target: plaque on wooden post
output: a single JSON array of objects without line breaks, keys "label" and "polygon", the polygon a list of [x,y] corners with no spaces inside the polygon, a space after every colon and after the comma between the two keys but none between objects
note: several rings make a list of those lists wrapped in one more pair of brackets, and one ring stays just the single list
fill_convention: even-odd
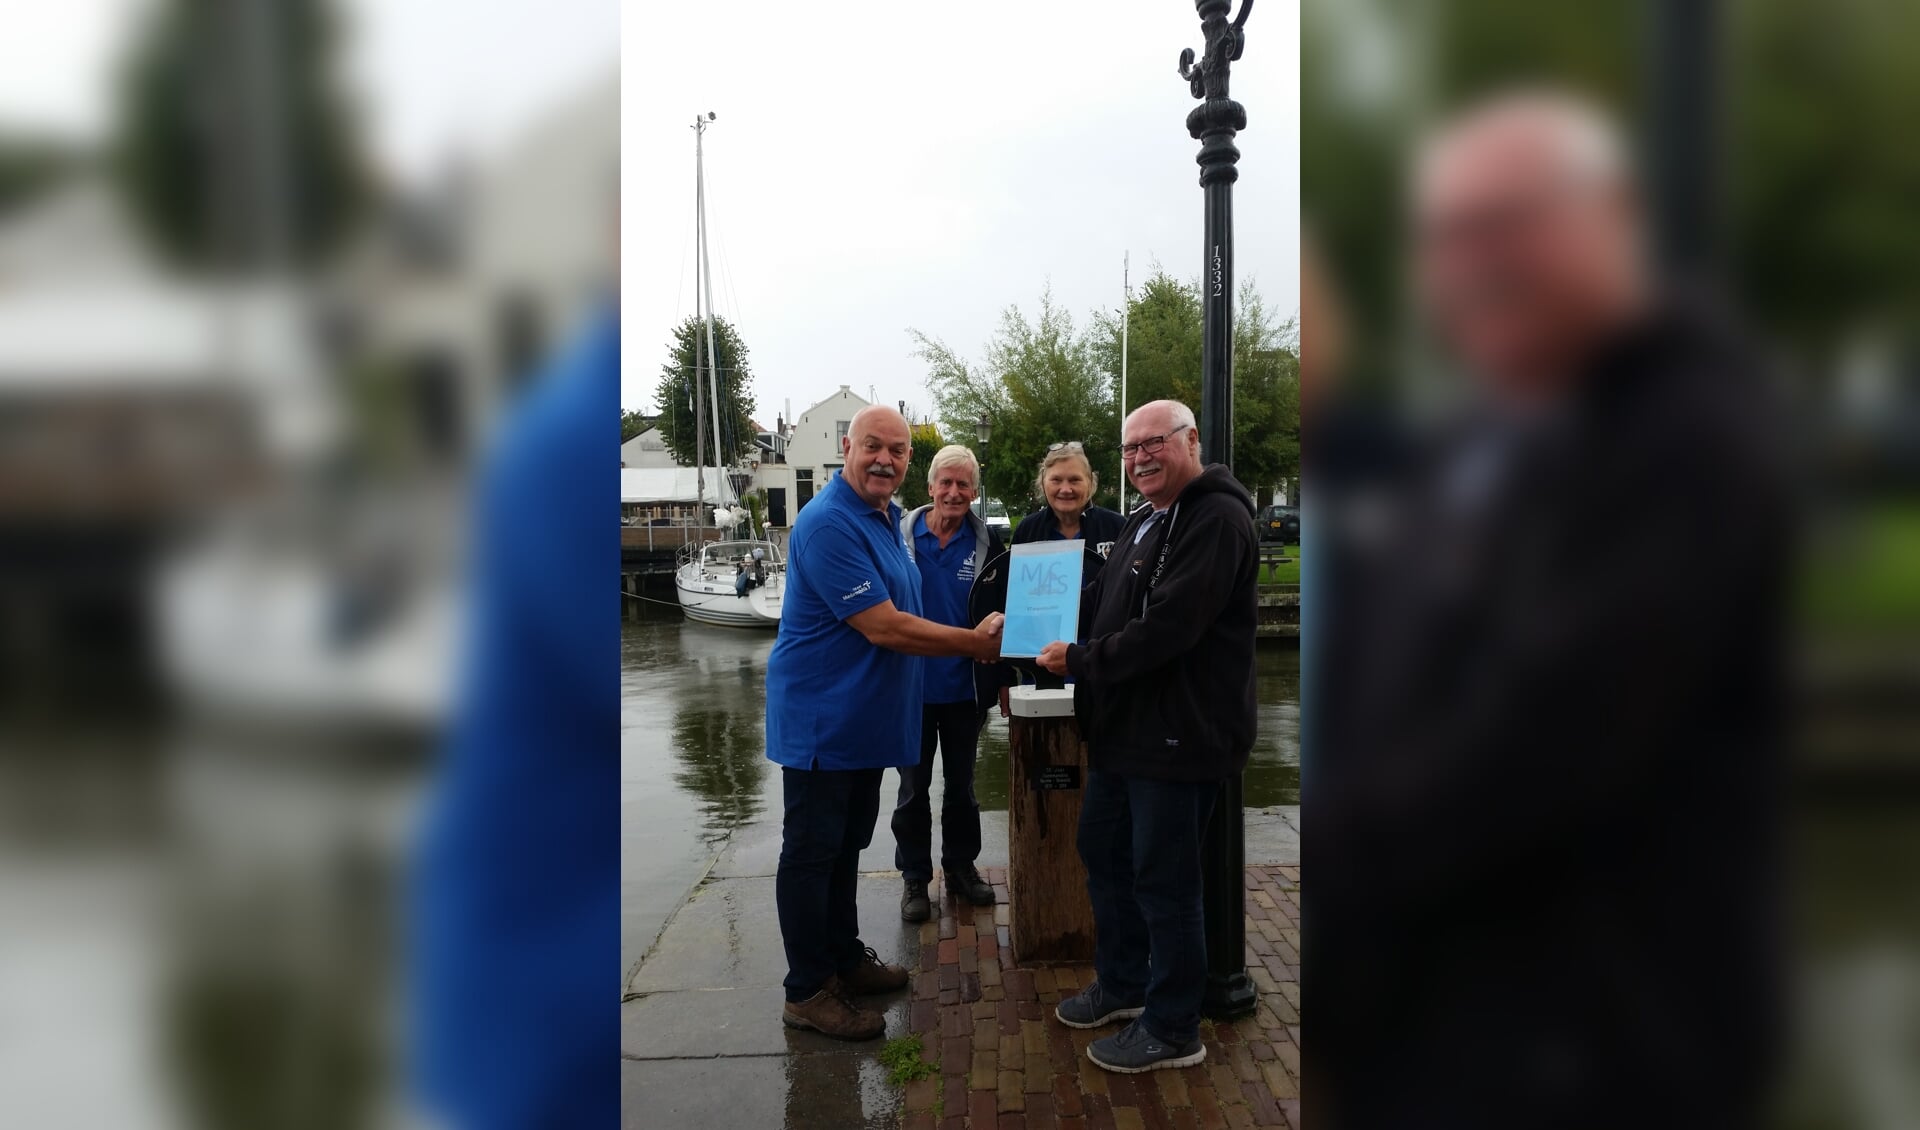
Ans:
[{"label": "plaque on wooden post", "polygon": [[1086,886],[1086,874],[1076,847],[1086,760],[1072,711],[1072,691],[1017,687],[1010,690],[1009,839],[1010,936],[1017,963],[1092,961],[1094,949],[1094,923]]}]

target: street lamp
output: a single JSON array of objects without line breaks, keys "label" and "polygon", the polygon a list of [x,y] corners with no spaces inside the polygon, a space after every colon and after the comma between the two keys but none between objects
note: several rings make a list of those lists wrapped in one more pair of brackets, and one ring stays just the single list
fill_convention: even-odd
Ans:
[{"label": "street lamp", "polygon": [[[1238,13],[1229,19],[1231,0],[1194,0],[1206,45],[1198,63],[1191,49],[1181,52],[1179,72],[1199,101],[1185,120],[1190,136],[1201,144],[1197,158],[1204,195],[1202,390],[1200,446],[1215,461],[1232,466],[1232,341],[1233,259],[1232,186],[1237,177],[1235,135],[1248,124],[1244,107],[1229,96],[1229,64],[1240,58],[1245,44],[1243,28],[1254,0],[1241,0]],[[1224,781],[1202,846],[1204,925],[1208,954],[1208,976],[1202,1011],[1209,1018],[1225,1021],[1254,1013],[1258,991],[1246,972],[1244,950],[1244,827],[1242,775],[1235,772]]]},{"label": "street lamp", "polygon": [[981,450],[980,461],[980,472],[981,482],[976,484],[978,488],[977,499],[978,512],[982,522],[986,520],[984,475],[986,463],[985,459],[986,449],[991,437],[993,425],[988,413],[984,409],[975,424],[976,437]]}]

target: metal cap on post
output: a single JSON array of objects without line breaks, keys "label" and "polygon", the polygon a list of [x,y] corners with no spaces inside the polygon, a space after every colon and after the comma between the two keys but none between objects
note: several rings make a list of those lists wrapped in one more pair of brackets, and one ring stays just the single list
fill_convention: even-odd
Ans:
[{"label": "metal cap on post", "polygon": [[[1203,338],[1200,437],[1204,459],[1232,466],[1233,275],[1232,185],[1237,178],[1235,136],[1246,124],[1245,108],[1229,97],[1229,65],[1241,56],[1244,46],[1243,28],[1254,0],[1242,0],[1238,15],[1229,20],[1230,0],[1195,0],[1205,39],[1205,53],[1196,67],[1192,49],[1181,52],[1179,72],[1201,104],[1186,117],[1189,135],[1201,143],[1197,159],[1205,200],[1205,240],[1203,248]],[[1202,848],[1208,975],[1203,1013],[1222,1021],[1252,1014],[1257,1004],[1257,992],[1245,969],[1243,784],[1239,772],[1224,780]]]}]

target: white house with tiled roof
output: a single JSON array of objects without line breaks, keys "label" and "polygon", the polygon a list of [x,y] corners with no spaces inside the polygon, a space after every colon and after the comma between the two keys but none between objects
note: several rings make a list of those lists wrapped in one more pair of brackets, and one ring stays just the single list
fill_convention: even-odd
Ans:
[{"label": "white house with tiled roof", "polygon": [[790,434],[787,445],[787,462],[794,472],[794,511],[804,506],[842,465],[842,440],[855,413],[871,403],[844,384],[835,393],[806,409],[790,425]]}]

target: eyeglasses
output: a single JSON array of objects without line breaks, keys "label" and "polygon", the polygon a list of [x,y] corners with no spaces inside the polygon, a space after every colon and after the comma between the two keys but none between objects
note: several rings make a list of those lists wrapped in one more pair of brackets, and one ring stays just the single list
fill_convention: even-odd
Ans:
[{"label": "eyeglasses", "polygon": [[1167,433],[1150,437],[1138,442],[1121,444],[1120,450],[1123,458],[1131,458],[1143,454],[1149,456],[1158,454],[1164,447],[1168,439],[1186,429],[1191,425],[1181,425]]},{"label": "eyeglasses", "polygon": [[1049,454],[1056,451],[1065,450],[1077,452],[1084,452],[1084,445],[1079,441],[1065,441],[1051,444],[1047,449]]}]

